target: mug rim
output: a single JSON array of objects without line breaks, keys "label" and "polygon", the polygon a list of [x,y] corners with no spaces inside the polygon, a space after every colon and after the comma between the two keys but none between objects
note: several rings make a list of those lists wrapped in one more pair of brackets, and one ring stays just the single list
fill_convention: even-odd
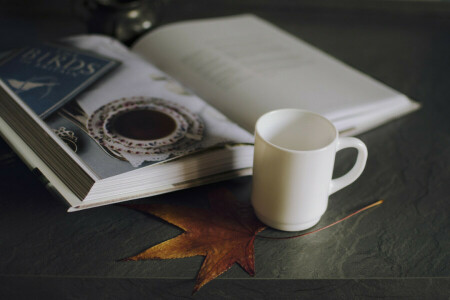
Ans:
[{"label": "mug rim", "polygon": [[[257,121],[255,125],[255,135],[259,136],[262,140],[271,146],[280,150],[288,152],[297,153],[309,153],[323,151],[335,142],[339,136],[338,130],[334,124],[328,119],[322,115],[308,110],[295,108],[281,108],[283,109],[278,109],[267,112],[260,116]],[[316,116],[328,123],[333,129],[334,133],[334,137],[329,143],[322,147],[310,150],[295,150],[276,145],[265,138],[261,135],[258,129],[258,125],[262,122],[262,118],[272,114],[279,113],[283,111],[293,111],[300,112]]]}]

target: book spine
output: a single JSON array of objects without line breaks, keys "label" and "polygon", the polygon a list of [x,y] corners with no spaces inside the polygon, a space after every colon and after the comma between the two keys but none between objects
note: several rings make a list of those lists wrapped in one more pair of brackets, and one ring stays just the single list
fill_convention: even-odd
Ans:
[{"label": "book spine", "polygon": [[61,198],[70,206],[74,206],[80,204],[81,200],[67,188],[64,184],[45,164],[12,129],[0,116],[0,135],[28,167],[31,170],[39,170],[39,177],[45,177],[44,181],[49,183],[51,186],[50,190],[57,190],[56,195]]},{"label": "book spine", "polygon": [[[69,204],[56,188],[47,178],[38,168],[30,168],[32,173],[37,177],[37,179],[41,182],[54,198],[63,203],[67,208],[71,207]],[[30,167],[30,165],[27,166]]]}]

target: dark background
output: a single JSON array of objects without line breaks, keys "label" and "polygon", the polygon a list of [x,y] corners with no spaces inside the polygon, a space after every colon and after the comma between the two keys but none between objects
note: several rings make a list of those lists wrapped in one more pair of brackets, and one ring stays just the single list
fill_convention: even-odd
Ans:
[{"label": "dark background", "polygon": [[[266,14],[275,12],[300,13],[328,12],[332,14],[348,13],[352,15],[369,16],[377,15],[377,19],[381,15],[395,17],[409,15],[437,19],[448,19],[450,15],[450,1],[446,0],[340,0],[243,0],[237,1],[231,0],[149,0],[147,1],[161,4],[163,8],[160,14],[162,23],[170,22],[174,20],[249,12]],[[13,45],[14,46],[22,40],[49,39],[59,38],[70,34],[84,32],[88,29],[80,7],[85,0],[0,0],[0,31],[2,35],[1,50]],[[14,27],[14,33],[10,30]]]}]

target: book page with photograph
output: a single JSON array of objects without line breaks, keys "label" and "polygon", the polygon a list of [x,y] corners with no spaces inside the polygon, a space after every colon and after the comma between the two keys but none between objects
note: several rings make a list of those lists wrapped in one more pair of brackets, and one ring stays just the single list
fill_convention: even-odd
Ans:
[{"label": "book page with photograph", "polygon": [[100,80],[93,86],[86,90],[69,105],[45,121],[53,129],[63,128],[67,131],[74,132],[78,139],[77,155],[102,179],[158,163],[220,145],[230,144],[253,143],[252,135],[227,119],[224,115],[154,66],[131,52],[124,46],[115,40],[102,36],[74,36],[64,41],[72,46],[91,51],[121,61],[121,66]]},{"label": "book page with photograph", "polygon": [[134,44],[131,50],[150,60],[163,70],[190,87],[199,95],[247,130],[252,131],[257,118],[265,112],[280,108],[295,107],[309,110],[323,114],[335,123],[339,130],[344,130],[357,125],[362,114],[372,113],[378,109],[396,105],[395,113],[416,108],[407,97],[362,73],[346,65],[308,44],[286,33],[272,25],[252,15],[229,17],[181,22],[164,26],[144,36]]}]

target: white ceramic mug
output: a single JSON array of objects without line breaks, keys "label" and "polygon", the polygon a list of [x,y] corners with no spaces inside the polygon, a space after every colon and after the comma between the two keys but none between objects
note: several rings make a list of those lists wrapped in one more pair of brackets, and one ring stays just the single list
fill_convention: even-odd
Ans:
[{"label": "white ceramic mug", "polygon": [[[364,169],[368,154],[365,144],[359,139],[348,137],[339,137],[337,129],[329,120],[322,116],[308,111],[296,109],[280,109],[265,114],[258,119],[255,130],[255,145],[253,173],[252,202],[257,217],[264,223],[273,228],[286,231],[297,231],[306,229],[316,225],[327,208],[329,195],[354,182],[360,175]],[[354,167],[346,174],[336,179],[332,179],[335,156],[337,151],[354,146],[359,151]]]}]

